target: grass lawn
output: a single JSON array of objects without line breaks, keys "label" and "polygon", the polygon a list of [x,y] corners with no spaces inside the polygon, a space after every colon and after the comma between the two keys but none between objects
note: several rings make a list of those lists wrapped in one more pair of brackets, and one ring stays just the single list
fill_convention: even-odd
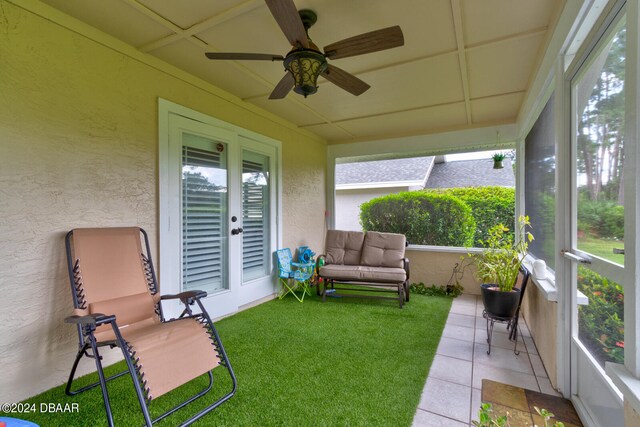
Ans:
[{"label": "grass lawn", "polygon": [[[333,298],[324,304],[314,294],[301,304],[291,297],[266,303],[217,322],[217,327],[239,382],[236,396],[193,425],[200,426],[244,426],[371,425],[410,426],[451,305],[451,298],[425,296],[412,294],[410,302],[401,310],[395,301],[386,301]],[[64,386],[60,386],[29,399],[32,403],[79,403],[79,413],[21,415],[41,426],[86,426],[107,425],[99,387],[74,397],[64,395]],[[130,377],[124,375],[108,384],[116,426],[140,426],[143,422]],[[153,418],[206,385],[206,377],[201,377],[153,401],[150,408]],[[176,426],[213,400],[210,393],[162,421],[157,425]],[[221,395],[229,390],[230,380],[222,367],[214,370],[214,389]],[[123,370],[122,362],[109,368],[110,373]],[[94,374],[83,378],[84,382],[95,381],[98,377]]]},{"label": "grass lawn", "polygon": [[578,240],[578,249],[589,253],[610,261],[624,265],[624,254],[613,254],[613,248],[624,249],[624,242],[607,239],[600,239],[589,237],[585,237]]}]

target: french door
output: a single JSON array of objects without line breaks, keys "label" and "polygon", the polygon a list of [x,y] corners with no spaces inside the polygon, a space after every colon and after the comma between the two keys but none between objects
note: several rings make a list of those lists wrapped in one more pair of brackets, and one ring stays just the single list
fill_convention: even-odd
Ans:
[{"label": "french door", "polygon": [[625,189],[623,183],[625,156],[625,64],[626,31],[625,19],[622,15],[613,20],[571,82],[573,175],[572,192],[572,248],[563,254],[571,263],[571,379],[572,399],[581,416],[591,424],[612,427],[624,425],[622,396],[604,371],[606,363],[624,364],[624,317],[625,273],[624,231]]},{"label": "french door", "polygon": [[[161,230],[161,253],[160,286],[163,294],[192,290],[205,290],[209,296],[203,301],[212,318],[236,312],[239,307],[274,293],[276,288],[272,273],[272,254],[277,244],[276,221],[276,147],[227,129],[170,113],[168,123],[168,148],[165,162],[161,166],[161,176],[165,175],[166,203],[161,203],[161,215],[166,214],[166,220],[160,222],[167,229]],[[173,304],[167,308],[169,317],[179,314],[180,306]]]}]

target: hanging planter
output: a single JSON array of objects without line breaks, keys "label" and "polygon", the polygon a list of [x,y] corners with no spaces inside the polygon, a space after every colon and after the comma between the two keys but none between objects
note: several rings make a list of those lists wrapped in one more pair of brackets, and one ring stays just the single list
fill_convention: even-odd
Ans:
[{"label": "hanging planter", "polygon": [[504,167],[503,162],[504,158],[505,160],[506,154],[501,152],[499,153],[495,153],[492,157],[494,164],[493,168],[496,169],[501,169]]}]

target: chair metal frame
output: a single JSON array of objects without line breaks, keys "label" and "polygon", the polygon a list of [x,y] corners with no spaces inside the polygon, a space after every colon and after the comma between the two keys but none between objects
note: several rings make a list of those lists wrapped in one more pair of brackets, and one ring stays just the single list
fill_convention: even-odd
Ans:
[{"label": "chair metal frame", "polygon": [[[106,382],[127,374],[131,376],[145,423],[149,427],[203,396],[213,388],[213,371],[208,372],[209,385],[193,396],[153,419],[149,411],[150,398],[144,393],[144,384],[138,370],[135,355],[120,332],[115,315],[96,313],[83,316],[74,315],[66,318],[65,322],[77,325],[79,347],[65,389],[66,395],[73,396],[100,386],[109,427],[114,425],[113,417]],[[181,426],[188,426],[231,398],[236,393],[237,383],[235,375],[217,331],[201,300],[208,295],[203,291],[189,291],[174,295],[162,295],[155,310],[162,324],[188,318],[192,318],[206,324],[219,360],[219,366],[225,367],[232,381],[232,390],[182,423]],[[78,285],[79,275],[79,266],[72,258],[72,230],[65,237],[67,259],[74,309],[82,309],[83,294]],[[99,348],[107,346],[111,348],[120,347],[127,366],[126,370],[105,378]],[[72,391],[72,385],[78,364],[83,356],[94,359],[98,375],[99,381]],[[144,248],[146,253],[141,254],[151,295],[157,294],[159,289],[152,261],[148,236],[145,230],[139,228],[145,244]],[[177,319],[166,320],[163,313],[161,300],[180,299],[185,308]],[[102,325],[110,325],[115,335],[115,340],[98,342],[95,337],[96,328]],[[191,308],[196,303],[201,313],[194,314]]]}]

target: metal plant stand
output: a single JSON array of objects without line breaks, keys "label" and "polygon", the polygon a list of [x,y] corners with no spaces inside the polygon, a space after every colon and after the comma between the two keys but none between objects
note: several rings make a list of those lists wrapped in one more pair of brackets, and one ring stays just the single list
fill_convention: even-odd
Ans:
[{"label": "metal plant stand", "polygon": [[494,326],[496,322],[503,323],[507,323],[507,330],[509,330],[509,340],[514,342],[514,354],[519,355],[520,353],[517,349],[518,327],[519,316],[522,303],[525,293],[530,274],[528,270],[523,265],[518,276],[518,280],[520,292],[520,296],[517,308],[513,317],[503,317],[494,315],[483,309],[483,316],[486,320],[487,338],[488,347],[487,354],[490,355],[491,351],[491,345]]}]

